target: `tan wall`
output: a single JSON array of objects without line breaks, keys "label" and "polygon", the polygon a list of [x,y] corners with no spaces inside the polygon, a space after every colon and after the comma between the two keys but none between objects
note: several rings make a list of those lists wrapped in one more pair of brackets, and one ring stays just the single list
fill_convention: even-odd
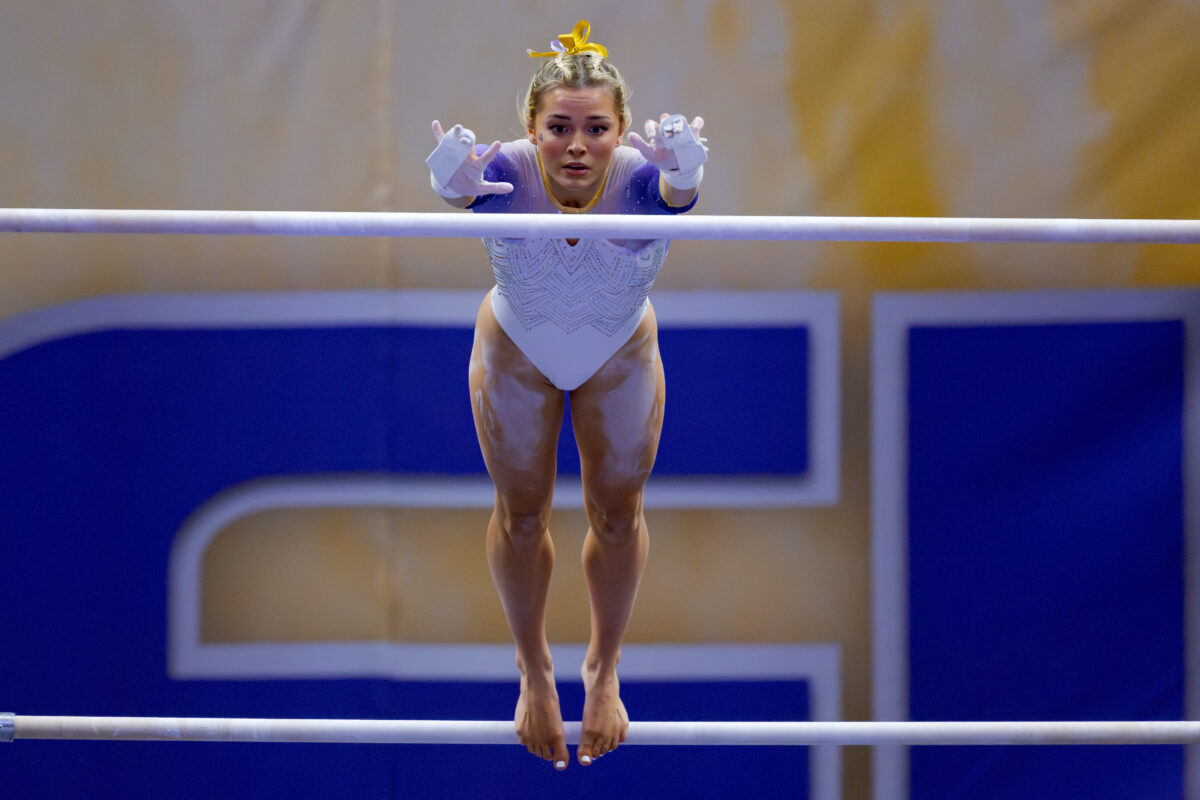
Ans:
[{"label": "tan wall", "polygon": [[[515,98],[534,67],[524,48],[541,48],[583,15],[633,84],[636,119],[677,111],[704,115],[712,152],[699,213],[861,215],[1200,217],[1200,104],[1195,102],[1200,63],[1200,4],[1194,0],[849,0],[821,3],[646,0],[594,4],[505,0],[456,6],[452,16],[433,4],[384,0],[349,2],[114,0],[101,4],[45,0],[0,6],[0,206],[444,211],[428,189],[423,159],[431,147],[430,119],[468,124],[484,139],[516,136]],[[731,512],[661,511],[651,514],[652,558],[630,637],[634,641],[837,641],[843,646],[846,719],[869,718],[868,334],[870,297],[880,290],[1200,285],[1200,258],[1185,246],[679,243],[658,281],[661,288],[810,288],[839,291],[842,305],[842,500],[834,508]],[[245,520],[214,543],[210,582],[247,584],[236,565],[285,537],[291,548],[271,582],[256,581],[266,621],[214,605],[204,633],[220,640],[362,634],[411,639],[503,641],[508,636],[482,560],[483,512],[358,511],[271,514]],[[113,293],[434,287],[487,289],[490,272],[476,241],[0,235],[0,318],[69,300]],[[587,619],[577,557],[585,522],[576,511],[553,518],[560,555],[550,626],[556,641],[585,640]],[[323,591],[325,614],[284,614],[296,578]],[[848,754],[847,797],[866,797],[865,755]]]}]

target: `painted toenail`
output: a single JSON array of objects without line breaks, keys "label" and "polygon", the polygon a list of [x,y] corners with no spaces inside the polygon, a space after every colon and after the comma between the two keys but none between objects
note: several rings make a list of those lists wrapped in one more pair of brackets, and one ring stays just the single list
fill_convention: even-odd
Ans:
[{"label": "painted toenail", "polygon": [[564,769],[566,765],[564,761],[561,760],[556,762],[556,768],[562,770],[560,769]]}]

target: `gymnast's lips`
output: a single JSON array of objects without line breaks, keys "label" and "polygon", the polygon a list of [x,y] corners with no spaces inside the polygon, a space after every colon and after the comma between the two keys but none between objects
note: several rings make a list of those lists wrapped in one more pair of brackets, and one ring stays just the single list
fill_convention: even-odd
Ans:
[{"label": "gymnast's lips", "polygon": [[581,162],[570,162],[563,165],[563,170],[570,174],[584,174],[592,169],[587,165]]}]

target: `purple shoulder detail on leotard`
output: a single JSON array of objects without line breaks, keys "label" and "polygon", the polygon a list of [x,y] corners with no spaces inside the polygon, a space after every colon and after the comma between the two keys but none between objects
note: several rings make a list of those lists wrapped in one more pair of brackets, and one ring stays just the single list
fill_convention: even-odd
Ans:
[{"label": "purple shoulder detail on leotard", "polygon": [[677,214],[687,212],[695,206],[699,196],[698,192],[689,204],[677,207],[668,205],[659,192],[659,169],[647,162],[635,169],[628,182],[622,210],[623,213],[649,214]]},{"label": "purple shoulder detail on leotard", "polygon": [[[512,161],[501,151],[484,170],[484,180],[491,182],[509,182],[516,186],[519,182],[517,175],[518,171]],[[503,213],[509,211],[516,193],[501,194],[479,195],[466,208],[479,213]],[[486,146],[476,145],[476,156],[482,155],[487,150]]]}]

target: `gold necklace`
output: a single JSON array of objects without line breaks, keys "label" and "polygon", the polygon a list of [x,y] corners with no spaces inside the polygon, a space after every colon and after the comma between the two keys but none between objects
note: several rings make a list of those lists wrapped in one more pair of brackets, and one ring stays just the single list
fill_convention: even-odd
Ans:
[{"label": "gold necklace", "polygon": [[603,193],[607,182],[608,173],[607,169],[599,187],[593,197],[585,206],[578,208],[566,206],[559,202],[552,190],[550,183],[540,156],[540,152],[537,152],[538,163],[547,197],[558,210],[563,213],[585,213],[592,209],[598,201]]}]

